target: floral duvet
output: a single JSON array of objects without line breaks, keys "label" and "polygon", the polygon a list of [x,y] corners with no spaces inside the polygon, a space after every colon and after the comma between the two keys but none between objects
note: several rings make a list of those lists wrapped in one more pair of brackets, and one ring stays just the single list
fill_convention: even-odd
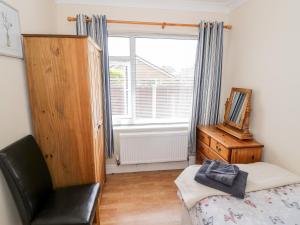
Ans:
[{"label": "floral duvet", "polygon": [[276,188],[247,193],[244,199],[240,199],[229,196],[214,196],[206,198],[198,202],[194,207],[189,210],[189,212],[193,225],[231,225],[235,224],[240,225],[300,225],[300,184],[295,184]]}]

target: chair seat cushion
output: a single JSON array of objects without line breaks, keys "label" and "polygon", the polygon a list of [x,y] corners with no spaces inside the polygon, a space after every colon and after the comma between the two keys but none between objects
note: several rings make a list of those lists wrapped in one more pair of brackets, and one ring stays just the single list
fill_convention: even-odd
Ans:
[{"label": "chair seat cushion", "polygon": [[70,187],[56,189],[49,197],[42,206],[41,210],[37,214],[32,222],[32,225],[88,225],[92,224],[93,217],[95,212],[95,208],[97,203],[97,198],[99,194],[100,188],[99,184],[91,184],[87,185],[82,185]]}]

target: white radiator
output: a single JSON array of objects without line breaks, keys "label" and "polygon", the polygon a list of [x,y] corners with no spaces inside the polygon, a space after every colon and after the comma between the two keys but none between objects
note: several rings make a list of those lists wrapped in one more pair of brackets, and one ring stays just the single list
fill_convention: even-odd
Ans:
[{"label": "white radiator", "polygon": [[153,163],[163,162],[180,161],[187,161],[187,131],[161,131],[159,132],[146,132],[124,133],[120,133],[120,164],[130,164]]}]

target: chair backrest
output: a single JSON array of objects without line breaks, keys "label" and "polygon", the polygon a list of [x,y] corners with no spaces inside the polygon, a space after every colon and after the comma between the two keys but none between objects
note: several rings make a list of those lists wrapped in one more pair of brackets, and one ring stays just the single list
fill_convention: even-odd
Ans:
[{"label": "chair backrest", "polygon": [[0,166],[10,189],[17,206],[19,212],[23,223],[23,225],[30,225],[33,218],[38,211],[41,204],[53,190],[51,178],[46,163],[43,158],[42,154],[33,136],[29,135],[14,143],[0,151]]}]

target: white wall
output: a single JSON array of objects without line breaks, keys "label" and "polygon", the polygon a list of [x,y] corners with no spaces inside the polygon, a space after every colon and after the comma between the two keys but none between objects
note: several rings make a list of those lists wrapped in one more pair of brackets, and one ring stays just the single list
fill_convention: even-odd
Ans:
[{"label": "white wall", "polygon": [[[24,60],[0,56],[0,66],[1,70],[0,81],[0,122],[1,126],[0,133],[0,149],[31,132],[30,113],[28,103],[27,88],[24,67]],[[21,33],[51,33],[55,32],[56,26],[54,19],[55,15],[55,6],[54,1],[50,0],[8,0],[4,1],[19,11],[21,22]],[[0,173],[0,212],[1,224],[10,225],[14,225],[21,224],[21,222],[6,183],[3,177],[2,173]]]},{"label": "white wall", "polygon": [[227,59],[229,64],[224,72],[225,77],[230,78],[231,82],[228,83],[232,86],[244,87],[253,89],[253,106],[251,118],[252,129],[255,137],[265,145],[264,154],[265,161],[275,163],[300,174],[300,149],[299,145],[300,135],[300,103],[299,99],[300,75],[299,59],[300,45],[300,31],[299,27],[300,15],[299,11],[300,7],[300,1],[296,0],[250,0],[238,9],[231,13],[229,22],[233,25],[233,29],[230,33],[230,42],[228,48],[229,57]]}]

